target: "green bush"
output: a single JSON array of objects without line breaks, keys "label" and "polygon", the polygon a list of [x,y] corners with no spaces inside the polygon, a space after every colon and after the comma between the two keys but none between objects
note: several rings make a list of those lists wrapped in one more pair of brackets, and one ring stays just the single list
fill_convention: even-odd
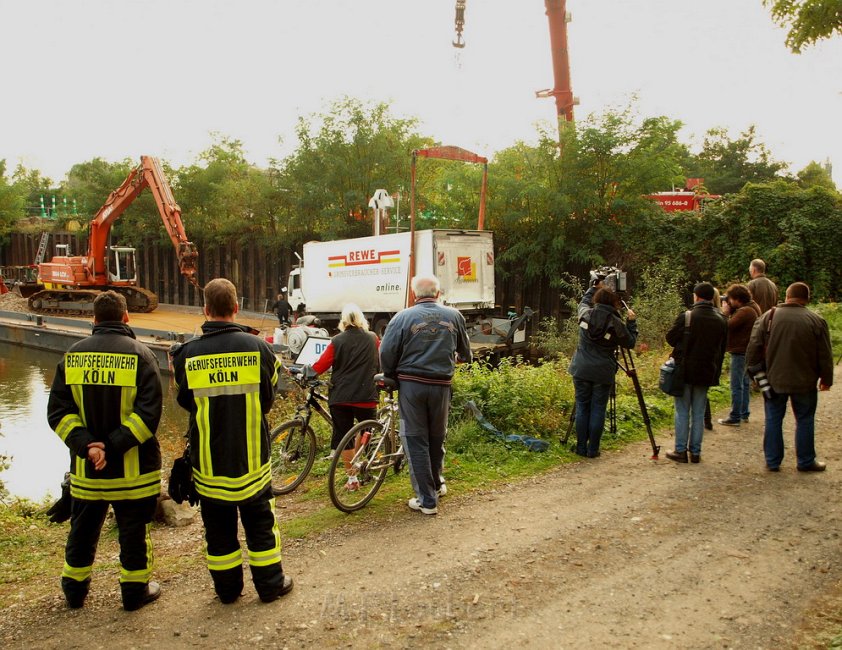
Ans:
[{"label": "green bush", "polygon": [[816,312],[822,316],[828,323],[834,355],[834,360],[837,360],[842,354],[842,308],[839,303],[825,303],[815,307]]},{"label": "green bush", "polygon": [[518,434],[544,438],[556,437],[564,428],[574,401],[572,383],[566,371],[567,363],[565,359],[549,361],[533,366],[522,363],[517,359],[503,359],[496,369],[485,364],[475,363],[461,367],[454,379],[451,422],[464,418],[464,408],[467,400],[473,400],[486,418],[505,434]]},{"label": "green bush", "polygon": [[669,262],[663,261],[644,270],[641,275],[639,286],[634,295],[632,307],[637,316],[639,335],[637,344],[646,344],[651,350],[659,349],[665,344],[665,337],[679,313],[685,308],[680,289],[682,271],[673,267]]}]

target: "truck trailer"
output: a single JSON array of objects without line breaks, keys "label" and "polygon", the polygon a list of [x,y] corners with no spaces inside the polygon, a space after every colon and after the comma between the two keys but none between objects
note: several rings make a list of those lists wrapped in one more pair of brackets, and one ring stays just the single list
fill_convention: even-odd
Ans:
[{"label": "truck trailer", "polygon": [[[410,260],[410,232],[324,242],[309,242],[304,245],[301,265],[291,271],[288,280],[288,300],[295,307],[303,303],[308,314],[318,317],[324,325],[333,328],[338,324],[342,308],[349,303],[357,304],[370,322],[372,330],[381,337],[391,317],[407,306],[409,298]],[[485,230],[460,230],[434,229],[415,231],[415,275],[436,275],[440,282],[442,303],[460,310],[465,316],[471,338],[477,349],[517,345],[525,343],[524,318],[518,325],[518,330],[509,336],[513,319],[495,316],[495,263],[493,233]]]}]

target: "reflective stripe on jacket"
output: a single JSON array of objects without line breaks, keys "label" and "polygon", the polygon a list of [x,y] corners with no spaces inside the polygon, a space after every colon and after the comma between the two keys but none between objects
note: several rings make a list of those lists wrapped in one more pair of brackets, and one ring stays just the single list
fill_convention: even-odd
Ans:
[{"label": "reflective stripe on jacket", "polygon": [[[92,335],[71,347],[58,365],[48,404],[48,422],[71,452],[71,495],[76,499],[113,501],[158,496],[160,489],[161,455],[155,434],[161,417],[162,393],[157,361],[151,351],[144,345],[135,340],[132,330],[121,322],[106,322],[95,325]],[[88,444],[101,441],[105,445],[106,466],[97,472],[87,458]]]},{"label": "reflective stripe on jacket", "polygon": [[270,445],[268,424],[265,417],[273,402],[280,370],[280,363],[270,347],[246,328],[229,322],[211,321],[203,325],[204,335],[179,347],[172,352],[173,370],[178,390],[177,401],[190,413],[188,426],[193,472],[197,492],[203,497],[222,502],[246,502],[262,494],[271,481],[269,461]]}]

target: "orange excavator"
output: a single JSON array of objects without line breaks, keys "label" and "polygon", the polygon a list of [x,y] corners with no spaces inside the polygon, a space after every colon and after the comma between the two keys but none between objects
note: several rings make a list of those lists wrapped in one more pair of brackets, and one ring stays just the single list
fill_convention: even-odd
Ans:
[{"label": "orange excavator", "polygon": [[38,281],[44,288],[29,297],[29,307],[34,313],[72,315],[92,315],[94,298],[102,291],[113,290],[123,295],[131,312],[151,312],[158,306],[158,298],[152,291],[138,286],[134,247],[110,246],[109,235],[112,225],[145,188],[149,188],[153,195],[166,230],[176,250],[180,272],[196,287],[200,288],[196,277],[198,252],[195,245],[188,241],[181,218],[181,209],[175,201],[158,159],[142,155],[140,164],[131,171],[120,187],[113,191],[91,221],[86,255],[81,256],[55,255],[50,262],[38,264]]}]

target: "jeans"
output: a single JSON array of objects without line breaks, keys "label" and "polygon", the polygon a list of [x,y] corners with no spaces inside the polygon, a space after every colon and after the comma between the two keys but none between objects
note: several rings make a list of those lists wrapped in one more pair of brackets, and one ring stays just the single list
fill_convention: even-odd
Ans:
[{"label": "jeans", "polygon": [[784,457],[784,447],[782,425],[788,401],[790,401],[795,419],[795,447],[798,467],[809,467],[816,459],[814,442],[815,424],[814,418],[818,399],[818,391],[814,389],[805,393],[779,394],[774,392],[771,399],[764,400],[765,410],[764,451],[767,467],[772,468],[779,467]]},{"label": "jeans", "polygon": [[750,386],[750,379],[746,371],[746,359],[745,354],[731,353],[730,374],[730,387],[732,402],[731,410],[728,419],[733,422],[745,421],[749,418]]},{"label": "jeans", "polygon": [[575,425],[577,437],[576,454],[593,457],[599,452],[600,442],[604,428],[606,409],[610,394],[612,384],[601,384],[573,378],[575,394]]},{"label": "jeans", "polygon": [[411,485],[423,508],[436,508],[438,500],[437,491],[440,487],[444,456],[444,447],[452,388],[448,385],[435,385],[401,380],[399,396],[400,420],[400,434],[408,462]]},{"label": "jeans", "polygon": [[675,432],[675,452],[682,453],[688,450],[688,433],[689,435],[689,450],[691,454],[700,456],[704,429],[704,416],[708,387],[686,384],[682,396],[674,398],[675,412],[674,420]]}]

